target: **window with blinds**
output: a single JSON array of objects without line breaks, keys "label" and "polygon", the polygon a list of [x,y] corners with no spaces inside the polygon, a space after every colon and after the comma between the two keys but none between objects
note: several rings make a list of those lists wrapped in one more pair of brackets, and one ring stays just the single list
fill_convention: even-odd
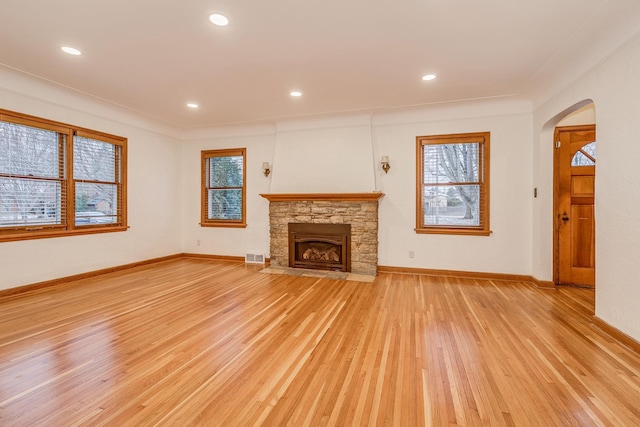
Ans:
[{"label": "window with blinds", "polygon": [[245,201],[246,197],[245,177],[246,153],[245,147],[237,149],[211,150],[202,151],[202,187],[201,210],[201,226],[246,227]]},{"label": "window with blinds", "polygon": [[73,146],[74,150],[73,161],[75,200],[75,225],[80,226],[102,224],[118,224],[122,217],[122,193],[119,185],[122,180],[121,160],[122,156],[122,146],[88,137],[79,135],[75,136]]},{"label": "window with blinds", "polygon": [[103,134],[17,113],[0,110],[0,241],[29,239],[90,232],[119,231],[126,227],[124,164],[126,149],[126,139]]},{"label": "window with blinds", "polygon": [[489,132],[479,133],[417,137],[417,219],[416,232],[421,233],[465,234],[489,235]]}]

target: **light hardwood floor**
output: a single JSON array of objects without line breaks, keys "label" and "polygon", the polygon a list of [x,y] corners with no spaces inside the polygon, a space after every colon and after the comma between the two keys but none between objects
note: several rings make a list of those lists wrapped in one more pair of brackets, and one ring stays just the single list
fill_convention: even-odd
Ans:
[{"label": "light hardwood floor", "polygon": [[384,426],[566,426],[577,425],[636,426],[640,424],[640,356],[614,341],[590,323],[595,298],[592,290],[569,288],[541,290],[528,283],[381,273],[374,283],[367,283],[259,273],[259,267],[224,261],[178,259],[79,280],[72,283],[0,299],[0,425],[5,426]]}]

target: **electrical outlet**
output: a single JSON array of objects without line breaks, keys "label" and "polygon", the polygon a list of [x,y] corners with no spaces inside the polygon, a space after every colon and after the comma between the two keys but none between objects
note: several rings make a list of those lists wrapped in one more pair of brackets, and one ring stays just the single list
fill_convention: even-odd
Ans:
[{"label": "electrical outlet", "polygon": [[409,251],[409,258],[414,258],[414,251]]},{"label": "electrical outlet", "polygon": [[196,243],[197,246],[200,246],[201,245],[201,241],[199,240],[197,240]]}]

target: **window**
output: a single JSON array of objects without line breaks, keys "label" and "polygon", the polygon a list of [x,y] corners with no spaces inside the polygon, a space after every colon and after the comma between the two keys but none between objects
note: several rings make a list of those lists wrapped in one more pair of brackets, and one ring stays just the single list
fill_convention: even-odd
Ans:
[{"label": "window", "polygon": [[201,226],[240,227],[246,227],[245,201],[246,195],[245,178],[246,148],[238,149],[212,150],[202,152],[202,185]]},{"label": "window", "polygon": [[126,139],[12,112],[0,110],[0,241],[18,240],[60,236],[64,235],[126,230]]},{"label": "window", "polygon": [[425,233],[489,235],[489,132],[464,134],[417,137],[417,218],[416,233]]},{"label": "window", "polygon": [[595,166],[596,162],[596,142],[594,141],[589,143],[582,146],[574,155],[572,159],[571,166]]},{"label": "window", "polygon": [[122,147],[114,142],[109,142],[97,139],[89,133],[78,131],[74,137],[73,150],[73,159],[75,206],[75,226],[101,224],[118,224],[121,218],[122,194],[120,186]]}]

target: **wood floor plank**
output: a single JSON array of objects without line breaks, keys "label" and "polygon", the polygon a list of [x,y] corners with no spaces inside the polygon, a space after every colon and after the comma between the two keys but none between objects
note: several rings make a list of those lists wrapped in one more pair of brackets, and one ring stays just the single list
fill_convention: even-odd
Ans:
[{"label": "wood floor plank", "polygon": [[0,298],[0,426],[379,426],[591,426],[634,426],[640,424],[640,356],[591,324],[595,299],[592,290],[573,288],[541,290],[525,282],[387,273],[380,274],[373,283],[259,273],[260,267],[228,261],[189,258],[168,260]]}]

